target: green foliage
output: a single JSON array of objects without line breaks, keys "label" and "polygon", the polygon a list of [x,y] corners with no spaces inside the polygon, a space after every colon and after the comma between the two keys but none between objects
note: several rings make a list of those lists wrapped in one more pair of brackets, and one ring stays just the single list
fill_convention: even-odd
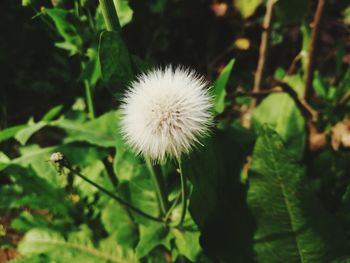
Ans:
[{"label": "green foliage", "polygon": [[[100,40],[99,51],[102,75],[105,82],[110,85],[125,85],[125,83],[131,79],[132,75],[132,69],[130,57],[126,46],[121,37],[120,33],[112,31],[110,32],[106,31],[101,34]],[[115,87],[111,92],[121,92],[121,90],[115,90]]]},{"label": "green foliage", "polygon": [[249,176],[250,187],[248,193],[248,203],[256,221],[256,231],[254,236],[256,257],[258,262],[280,262],[280,258],[287,258],[292,262],[329,262],[342,256],[346,253],[345,238],[338,228],[337,224],[321,206],[309,185],[303,168],[293,161],[285,150],[281,139],[277,133],[265,127],[261,132],[256,143],[253,154],[253,161],[251,165]]},{"label": "green foliage", "polygon": [[225,106],[226,86],[227,84],[233,68],[235,60],[233,58],[225,67],[216,81],[213,88],[213,95],[215,99],[214,104],[216,113],[222,113],[224,110]]},{"label": "green foliage", "polygon": [[[253,116],[253,122],[258,131],[262,125],[267,124],[271,125],[282,137],[286,142],[288,146],[288,150],[298,159],[302,158],[305,144],[305,124],[304,119],[292,98],[288,94],[279,94],[271,94],[258,106]],[[299,76],[294,76],[289,78],[289,85],[299,94],[301,94],[303,89],[303,82]]]}]

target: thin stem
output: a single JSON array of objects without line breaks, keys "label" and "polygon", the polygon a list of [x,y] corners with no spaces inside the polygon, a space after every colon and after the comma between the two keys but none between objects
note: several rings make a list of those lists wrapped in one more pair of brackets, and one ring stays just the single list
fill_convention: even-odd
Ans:
[{"label": "thin stem", "polygon": [[181,160],[179,159],[177,160],[179,168],[178,169],[180,175],[181,183],[181,191],[182,207],[181,216],[178,224],[177,225],[177,226],[181,226],[183,223],[185,219],[187,207],[187,199],[186,182],[186,178],[183,173],[182,169]]},{"label": "thin stem", "polygon": [[160,168],[159,166],[153,166],[149,158],[145,158],[146,164],[148,169],[155,188],[159,207],[160,213],[163,215],[165,215],[167,211],[168,207],[168,203],[167,196],[165,189],[165,185]]},{"label": "thin stem", "polygon": [[100,0],[100,4],[102,11],[103,15],[107,30],[110,31],[119,31],[122,29],[121,28],[117,14],[116,8],[114,4],[113,0]]},{"label": "thin stem", "polygon": [[146,213],[130,204],[116,195],[110,192],[101,186],[92,181],[83,175],[79,172],[70,167],[70,165],[65,165],[63,166],[69,170],[69,171],[78,176],[88,183],[92,185],[102,192],[114,199],[132,211],[150,220],[163,223],[163,220],[159,218],[153,216]]},{"label": "thin stem", "polygon": [[[264,73],[268,54],[269,45],[269,41],[271,28],[271,24],[273,13],[273,8],[276,1],[277,0],[268,0],[266,8],[266,11],[262,27],[263,27],[263,31],[261,36],[261,40],[259,52],[259,58],[257,67],[255,75],[254,83],[253,92],[257,92],[259,91],[261,86]],[[255,108],[257,101],[256,99],[253,99],[250,107],[252,111]]]},{"label": "thin stem", "polygon": [[[88,108],[88,114],[90,119],[94,119],[95,117],[95,112],[93,100],[92,88],[89,83],[88,80],[84,79],[84,83],[85,91],[86,100]],[[81,63],[81,68],[83,69],[85,68],[85,64],[83,63]]]},{"label": "thin stem", "polygon": [[308,102],[312,93],[312,85],[315,63],[315,56],[316,44],[318,37],[320,29],[320,23],[324,8],[325,2],[325,0],[319,0],[318,3],[312,25],[311,39],[309,48],[308,53],[307,66],[305,74],[304,85],[305,85],[304,90],[304,99]]}]

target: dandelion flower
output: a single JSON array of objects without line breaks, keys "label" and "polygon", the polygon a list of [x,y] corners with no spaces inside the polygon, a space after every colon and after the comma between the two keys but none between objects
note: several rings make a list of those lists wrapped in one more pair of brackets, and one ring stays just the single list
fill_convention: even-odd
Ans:
[{"label": "dandelion flower", "polygon": [[164,69],[155,69],[139,76],[131,85],[125,96],[121,107],[122,111],[121,130],[125,139],[137,153],[158,162],[164,161],[168,158],[175,158],[180,159],[181,155],[190,151],[206,135],[211,124],[211,118],[210,109],[212,106],[211,98],[208,91],[208,83],[195,72],[188,69],[167,67]]}]

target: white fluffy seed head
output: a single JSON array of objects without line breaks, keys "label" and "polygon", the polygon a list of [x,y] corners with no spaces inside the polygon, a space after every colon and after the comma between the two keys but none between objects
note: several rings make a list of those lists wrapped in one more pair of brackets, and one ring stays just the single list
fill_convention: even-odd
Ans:
[{"label": "white fluffy seed head", "polygon": [[155,69],[139,76],[131,85],[125,96],[121,107],[122,111],[121,130],[125,139],[137,153],[158,162],[162,162],[168,158],[180,158],[182,154],[187,153],[198,143],[201,138],[208,134],[208,130],[212,121],[210,110],[212,106],[212,99],[209,94],[208,88],[208,83],[194,71],[180,67],[174,68],[170,66],[163,69]]}]

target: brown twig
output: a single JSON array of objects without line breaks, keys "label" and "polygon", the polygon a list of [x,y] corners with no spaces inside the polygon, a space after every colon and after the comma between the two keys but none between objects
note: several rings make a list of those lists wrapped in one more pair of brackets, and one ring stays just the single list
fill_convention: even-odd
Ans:
[{"label": "brown twig", "polygon": [[283,92],[287,93],[294,101],[304,118],[307,123],[313,123],[317,120],[318,114],[308,103],[304,98],[300,98],[295,90],[288,84],[282,81],[278,80],[273,80],[274,84],[279,86],[282,88]]},{"label": "brown twig", "polygon": [[[253,92],[257,92],[259,91],[262,84],[262,81],[268,54],[269,44],[270,32],[271,27],[270,27],[272,19],[273,12],[273,8],[276,1],[274,0],[268,0],[266,8],[266,11],[262,27],[263,31],[261,37],[261,41],[259,51],[259,58],[255,75],[253,90]],[[250,106],[250,110],[252,111],[255,107],[257,103],[257,101],[254,97]]]},{"label": "brown twig", "polygon": [[308,102],[312,93],[312,84],[314,72],[315,62],[315,58],[316,44],[318,37],[320,29],[320,23],[324,8],[325,2],[325,0],[318,0],[318,2],[313,22],[312,21],[312,26],[311,39],[308,54],[307,64],[304,81],[304,99]]}]

